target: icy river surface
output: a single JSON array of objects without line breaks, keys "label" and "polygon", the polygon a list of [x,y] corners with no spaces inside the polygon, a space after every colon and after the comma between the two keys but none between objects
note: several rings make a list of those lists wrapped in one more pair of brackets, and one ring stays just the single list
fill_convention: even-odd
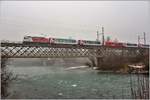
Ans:
[{"label": "icy river surface", "polygon": [[19,99],[19,98],[24,99],[68,99],[66,98],[73,99],[84,99],[111,98],[131,98],[130,85],[130,76],[127,74],[123,74],[103,73],[98,73],[98,71],[97,70],[93,70],[90,68],[83,67],[75,69],[74,67],[72,68],[57,67],[41,66],[21,66],[17,67],[13,66],[9,66],[9,70],[10,70],[18,76],[18,79],[14,81],[10,84],[9,90],[10,94],[8,98]]}]

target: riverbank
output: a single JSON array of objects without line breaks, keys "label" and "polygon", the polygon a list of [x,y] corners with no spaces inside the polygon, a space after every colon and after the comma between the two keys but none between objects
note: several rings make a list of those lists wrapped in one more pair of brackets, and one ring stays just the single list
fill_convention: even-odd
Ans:
[{"label": "riverbank", "polygon": [[128,57],[124,57],[120,55],[116,55],[112,53],[112,54],[109,55],[111,56],[107,56],[105,55],[104,57],[99,60],[98,60],[95,58],[89,58],[90,61],[85,63],[85,65],[86,65],[92,68],[97,70],[110,72],[119,73],[134,73],[145,74],[149,74],[149,57],[146,53],[146,55],[138,55],[135,57],[130,58]]},{"label": "riverbank", "polygon": [[[121,74],[138,74],[149,75],[149,72],[148,71],[138,72],[134,71],[136,72],[128,72],[116,71],[110,71],[106,70],[108,71],[102,70],[95,69],[99,72],[97,73],[108,73]],[[93,70],[95,70],[94,68]]]}]

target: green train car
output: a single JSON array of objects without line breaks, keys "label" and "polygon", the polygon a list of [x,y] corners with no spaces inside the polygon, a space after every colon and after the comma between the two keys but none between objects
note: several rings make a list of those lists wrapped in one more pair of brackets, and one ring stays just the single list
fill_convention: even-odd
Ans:
[{"label": "green train car", "polygon": [[53,38],[54,43],[53,41],[53,43],[60,44],[77,44],[77,41],[73,39],[67,39],[57,38]]},{"label": "green train car", "polygon": [[101,42],[100,41],[96,41],[84,40],[78,40],[78,44],[81,45],[101,45]]}]

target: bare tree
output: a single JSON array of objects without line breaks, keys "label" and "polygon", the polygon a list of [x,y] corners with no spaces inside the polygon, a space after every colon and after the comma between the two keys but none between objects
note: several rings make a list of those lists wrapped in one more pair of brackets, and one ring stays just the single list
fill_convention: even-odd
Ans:
[{"label": "bare tree", "polygon": [[7,67],[8,58],[4,57],[2,57],[1,60],[1,96],[2,98],[6,98],[9,94],[8,92],[8,88],[10,83],[11,82],[17,78],[17,76],[14,76],[13,73],[8,70]]}]

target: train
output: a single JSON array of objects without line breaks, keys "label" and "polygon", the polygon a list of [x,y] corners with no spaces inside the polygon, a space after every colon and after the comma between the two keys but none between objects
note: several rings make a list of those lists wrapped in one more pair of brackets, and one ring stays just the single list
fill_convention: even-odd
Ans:
[{"label": "train", "polygon": [[[69,44],[84,45],[95,45],[100,46],[103,44],[99,41],[83,40],[67,39],[60,38],[56,38],[48,37],[50,38],[42,37],[28,36],[24,36],[23,43],[44,43],[48,44],[46,43],[51,44]],[[145,46],[145,44],[141,44],[127,43],[119,42],[105,41],[104,45],[110,47],[138,47],[145,48],[149,48],[150,46],[146,44]]]},{"label": "train", "polygon": [[148,48],[150,47],[148,44],[141,44],[129,43],[115,42],[106,41],[105,44],[105,46],[118,47],[135,47]]},{"label": "train", "polygon": [[102,44],[98,41],[83,40],[68,39],[59,38],[55,38],[49,37],[51,38],[39,37],[29,36],[25,36],[23,40],[23,43],[32,43],[30,42],[35,43],[42,43],[57,44],[71,44],[86,45],[100,45]]}]

